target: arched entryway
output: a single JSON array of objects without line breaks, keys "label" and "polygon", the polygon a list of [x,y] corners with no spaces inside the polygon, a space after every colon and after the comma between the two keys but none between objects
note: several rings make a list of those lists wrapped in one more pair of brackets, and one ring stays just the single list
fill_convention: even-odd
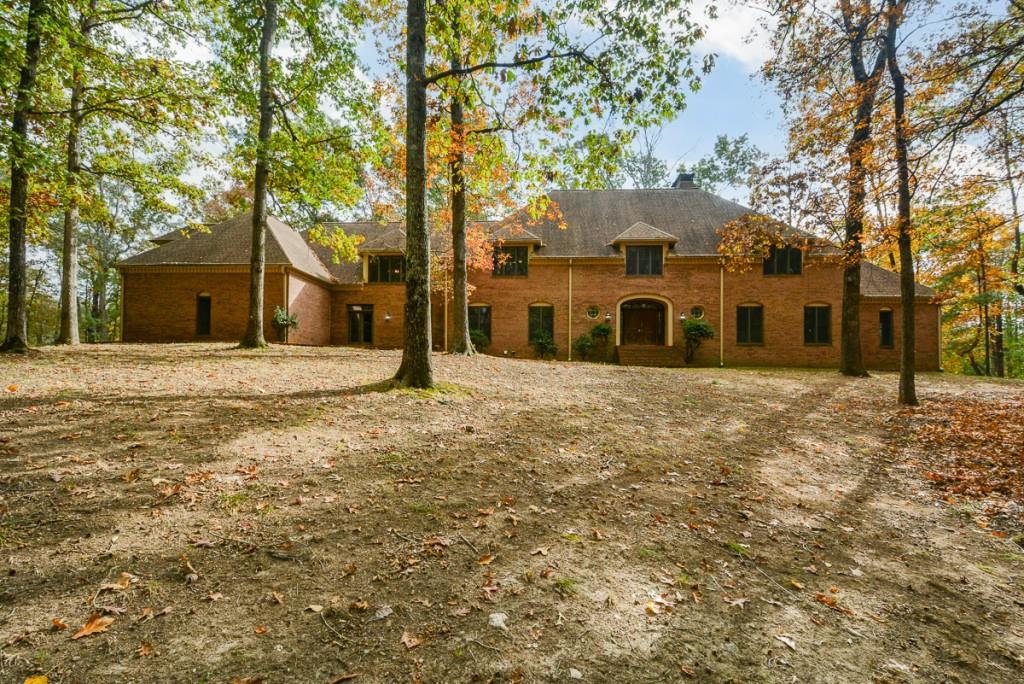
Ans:
[{"label": "arched entryway", "polygon": [[635,345],[671,345],[671,331],[669,327],[670,305],[665,301],[648,297],[629,299],[619,304],[619,344],[624,346]]}]

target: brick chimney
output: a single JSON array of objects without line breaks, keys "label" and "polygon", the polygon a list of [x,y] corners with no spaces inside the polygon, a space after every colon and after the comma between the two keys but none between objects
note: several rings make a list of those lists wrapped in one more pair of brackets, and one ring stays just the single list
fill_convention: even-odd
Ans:
[{"label": "brick chimney", "polygon": [[696,189],[697,185],[694,181],[694,173],[680,172],[671,187],[675,189]]}]

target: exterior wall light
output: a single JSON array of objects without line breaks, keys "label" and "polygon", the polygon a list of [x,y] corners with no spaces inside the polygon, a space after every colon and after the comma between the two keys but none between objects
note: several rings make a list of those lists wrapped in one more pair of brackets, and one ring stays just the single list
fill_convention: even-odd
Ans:
[{"label": "exterior wall light", "polygon": [[680,322],[685,322],[683,321],[687,320],[687,316],[685,312],[680,312],[679,317]]},{"label": "exterior wall light", "polygon": [[391,316],[389,312],[385,312],[384,319],[385,322],[390,322],[392,317]]},{"label": "exterior wall light", "polygon": [[606,312],[604,319],[606,322],[610,322],[612,318],[612,316],[610,312]]}]

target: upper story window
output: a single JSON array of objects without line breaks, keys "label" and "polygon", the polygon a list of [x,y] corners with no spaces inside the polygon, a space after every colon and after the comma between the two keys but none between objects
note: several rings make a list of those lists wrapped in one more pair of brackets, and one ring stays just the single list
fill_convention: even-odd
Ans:
[{"label": "upper story window", "polygon": [[663,272],[663,254],[664,250],[662,245],[651,245],[637,246],[626,246],[626,275],[661,276]]},{"label": "upper story window", "polygon": [[399,283],[404,281],[405,262],[403,255],[370,255],[368,258],[368,281],[372,283]]},{"label": "upper story window", "polygon": [[802,259],[803,253],[800,248],[788,247],[773,247],[763,262],[764,269],[763,271],[764,275],[797,275],[802,273]]},{"label": "upper story window", "polygon": [[811,305],[804,308],[804,343],[808,345],[825,345],[831,343],[831,307],[827,305]]},{"label": "upper story window", "polygon": [[507,246],[503,245],[494,247],[492,275],[497,276],[528,276],[529,247],[525,246]]}]

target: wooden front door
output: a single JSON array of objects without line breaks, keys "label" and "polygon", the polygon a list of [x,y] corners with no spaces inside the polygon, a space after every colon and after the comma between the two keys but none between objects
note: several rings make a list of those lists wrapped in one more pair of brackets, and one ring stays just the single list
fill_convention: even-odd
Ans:
[{"label": "wooden front door", "polygon": [[622,345],[664,345],[666,337],[665,333],[666,307],[664,303],[654,300],[632,300],[621,305]]}]

